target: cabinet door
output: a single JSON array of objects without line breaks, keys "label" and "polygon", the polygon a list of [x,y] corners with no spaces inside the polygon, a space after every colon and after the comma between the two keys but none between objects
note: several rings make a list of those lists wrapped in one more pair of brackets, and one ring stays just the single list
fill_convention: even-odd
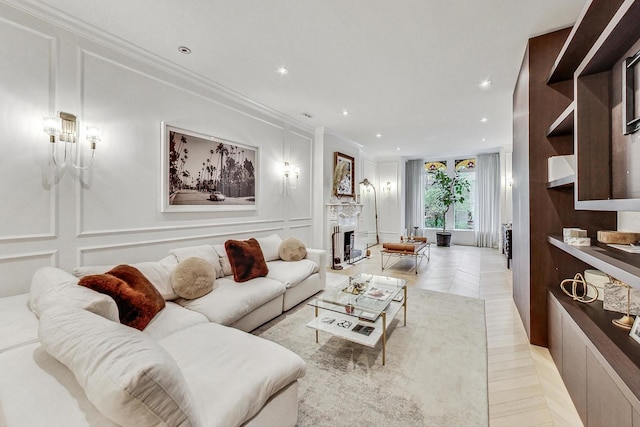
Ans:
[{"label": "cabinet door", "polygon": [[562,312],[555,297],[549,294],[548,297],[548,326],[549,346],[549,350],[560,374],[562,375]]},{"label": "cabinet door", "polygon": [[613,426],[620,427],[632,427],[632,406],[628,401],[597,359],[592,355],[591,351],[587,351],[587,379],[588,399],[587,404],[588,412],[587,417],[588,423],[585,424],[589,427]]},{"label": "cabinet door", "polygon": [[579,415],[585,425],[587,424],[587,387],[586,356],[587,350],[581,334],[574,323],[569,318],[565,316],[562,323],[562,377]]},{"label": "cabinet door", "polygon": [[634,408],[633,413],[633,427],[640,427],[640,413],[636,410]]}]

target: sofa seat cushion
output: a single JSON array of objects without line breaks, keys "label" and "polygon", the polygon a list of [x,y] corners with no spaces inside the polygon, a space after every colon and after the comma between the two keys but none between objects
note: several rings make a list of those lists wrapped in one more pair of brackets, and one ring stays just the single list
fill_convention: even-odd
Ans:
[{"label": "sofa seat cushion", "polygon": [[0,353],[8,349],[37,341],[37,332],[38,322],[37,318],[28,306],[29,300],[29,294],[21,294],[15,296],[0,298],[0,329]]},{"label": "sofa seat cushion", "polygon": [[[194,399],[176,362],[149,336],[133,328],[110,321],[87,311],[73,308],[51,307],[40,316],[39,336],[44,349],[72,372],[88,398],[106,417],[122,425],[177,425],[191,426],[202,425],[200,416],[195,410]],[[190,350],[195,354],[200,354],[194,345]]]},{"label": "sofa seat cushion", "polygon": [[311,275],[319,271],[319,267],[317,263],[308,259],[301,259],[303,260],[290,262],[281,260],[273,261],[268,263],[269,272],[267,278],[279,281],[285,284],[286,288],[294,287]]},{"label": "sofa seat cushion", "polygon": [[158,344],[166,350],[176,362],[182,371],[186,382],[196,399],[198,411],[202,415],[207,426],[235,426],[243,424],[257,413],[270,397],[294,381],[304,376],[305,370],[305,363],[298,355],[270,341],[230,328],[210,323],[194,326],[184,331],[159,340]]},{"label": "sofa seat cushion", "polygon": [[284,293],[286,289],[283,283],[265,277],[256,278],[246,282],[238,283],[234,281],[229,277],[224,277],[216,280],[217,286],[213,291],[206,295],[194,300],[179,299],[175,302],[184,307],[202,314],[207,317],[209,321],[225,325],[229,325],[261,306]]},{"label": "sofa seat cushion", "polygon": [[155,316],[145,328],[143,332],[149,335],[156,340],[188,328],[197,324],[206,323],[210,321],[203,315],[199,313],[182,307],[174,302],[166,302],[166,306]]}]

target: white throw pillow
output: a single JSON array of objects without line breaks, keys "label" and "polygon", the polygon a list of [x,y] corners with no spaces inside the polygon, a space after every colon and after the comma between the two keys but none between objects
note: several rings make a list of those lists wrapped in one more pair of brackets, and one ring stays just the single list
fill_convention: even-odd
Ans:
[{"label": "white throw pillow", "polygon": [[42,313],[40,320],[39,336],[45,350],[72,371],[78,382],[83,388],[87,397],[104,416],[121,425],[139,425],[199,426],[203,424],[195,407],[195,401],[176,362],[149,336],[133,328],[106,320],[87,311],[58,307],[52,307]]},{"label": "white throw pillow", "polygon": [[58,268],[50,267],[42,267],[35,271],[31,281],[29,305],[30,309],[37,315],[39,315],[39,300],[46,292],[55,287],[61,286],[69,283],[77,285],[78,279],[65,271]]},{"label": "white throw pillow", "polygon": [[119,312],[118,307],[114,299],[110,296],[76,284],[67,283],[61,286],[52,288],[40,297],[37,306],[34,307],[33,312],[38,316],[49,308],[55,306],[76,308],[86,310],[112,321],[119,323]]},{"label": "white throw pillow", "polygon": [[213,247],[212,245],[200,245],[202,246],[197,246],[174,249],[168,252],[177,258],[177,262],[179,263],[189,258],[202,258],[211,264],[216,273],[216,278],[223,277],[222,269],[218,253]]},{"label": "white throw pillow", "polygon": [[266,262],[280,259],[279,251],[279,247],[282,241],[279,235],[275,234],[265,237],[258,237],[256,238],[261,248],[264,257]]}]

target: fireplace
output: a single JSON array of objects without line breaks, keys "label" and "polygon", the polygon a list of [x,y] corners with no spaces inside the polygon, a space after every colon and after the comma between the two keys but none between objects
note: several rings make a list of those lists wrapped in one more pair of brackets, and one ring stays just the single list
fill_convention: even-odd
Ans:
[{"label": "fireplace", "polygon": [[[326,205],[329,229],[328,230],[331,237],[332,259],[332,266],[340,265],[341,263],[345,262],[350,264],[362,259],[363,251],[359,249],[361,237],[358,232],[361,211],[363,205],[354,203],[331,203]],[[341,265],[338,269],[342,269]]]},{"label": "fireplace", "polygon": [[351,263],[361,258],[362,256],[362,250],[355,247],[355,230],[351,230],[349,231],[343,232],[342,239],[343,243],[341,247],[342,247],[343,251],[343,261]]}]

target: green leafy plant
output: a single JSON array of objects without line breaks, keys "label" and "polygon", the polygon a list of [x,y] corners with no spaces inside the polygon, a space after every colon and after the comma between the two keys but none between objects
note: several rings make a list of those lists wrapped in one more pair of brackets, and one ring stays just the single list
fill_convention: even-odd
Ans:
[{"label": "green leafy plant", "polygon": [[470,184],[466,177],[462,176],[457,173],[452,177],[448,175],[442,170],[435,171],[435,177],[432,188],[433,192],[432,203],[430,207],[433,211],[439,212],[438,219],[442,218],[442,232],[446,232],[446,216],[451,206],[455,203],[464,203],[464,193],[470,191]]}]

